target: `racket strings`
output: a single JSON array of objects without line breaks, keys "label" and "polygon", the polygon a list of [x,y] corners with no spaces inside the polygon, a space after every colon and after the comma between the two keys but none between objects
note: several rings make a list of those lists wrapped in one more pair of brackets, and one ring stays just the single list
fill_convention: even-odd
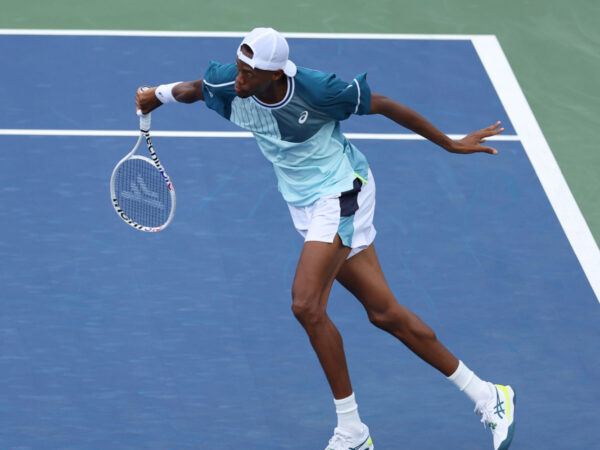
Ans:
[{"label": "racket strings", "polygon": [[145,227],[158,227],[167,222],[171,213],[172,203],[170,191],[161,174],[149,159],[134,158],[124,161],[116,171],[114,182],[115,195],[121,209],[131,220]]}]

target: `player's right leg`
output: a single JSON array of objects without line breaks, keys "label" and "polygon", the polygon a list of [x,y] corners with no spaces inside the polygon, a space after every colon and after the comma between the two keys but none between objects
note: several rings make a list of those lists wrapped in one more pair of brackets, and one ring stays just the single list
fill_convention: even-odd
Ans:
[{"label": "player's right leg", "polygon": [[295,316],[304,328],[317,355],[331,388],[338,415],[338,424],[326,450],[374,450],[368,427],[361,422],[351,385],[341,336],[327,314],[326,310],[330,290],[339,268],[343,265],[350,250],[342,244],[341,239],[336,235],[332,243],[313,241],[305,242],[298,264],[292,288],[293,303],[292,308]]},{"label": "player's right leg", "polygon": [[335,398],[344,398],[350,395],[352,391],[341,337],[337,329],[326,313],[329,294],[337,273],[349,252],[348,248],[344,247],[337,235],[332,243],[310,241],[305,243],[299,259],[292,287],[292,310],[295,316],[305,330],[318,357]]}]

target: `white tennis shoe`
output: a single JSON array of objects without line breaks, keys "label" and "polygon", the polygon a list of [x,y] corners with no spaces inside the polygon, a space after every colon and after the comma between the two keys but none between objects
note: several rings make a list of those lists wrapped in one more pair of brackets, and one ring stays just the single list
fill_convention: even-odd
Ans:
[{"label": "white tennis shoe", "polygon": [[515,414],[516,394],[510,386],[494,385],[490,384],[495,395],[488,402],[478,402],[475,408],[475,412],[482,415],[481,422],[491,430],[493,438],[494,450],[507,450],[510,446],[513,439],[515,424]]},{"label": "white tennis shoe", "polygon": [[341,429],[336,427],[334,430],[334,434],[330,440],[328,445],[324,450],[374,450],[374,446],[367,426],[363,424],[363,431],[357,435],[350,434]]}]

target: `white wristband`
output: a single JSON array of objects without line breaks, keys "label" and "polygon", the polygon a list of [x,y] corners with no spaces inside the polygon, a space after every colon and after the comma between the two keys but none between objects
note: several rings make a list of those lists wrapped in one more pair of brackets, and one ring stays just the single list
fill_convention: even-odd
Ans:
[{"label": "white wristband", "polygon": [[159,85],[155,91],[155,96],[164,104],[177,102],[172,93],[173,88],[182,82],[175,82],[175,83]]}]

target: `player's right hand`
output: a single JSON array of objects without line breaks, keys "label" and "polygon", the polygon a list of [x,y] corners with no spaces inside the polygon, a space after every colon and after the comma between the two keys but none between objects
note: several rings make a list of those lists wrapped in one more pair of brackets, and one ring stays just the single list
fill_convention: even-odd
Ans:
[{"label": "player's right hand", "polygon": [[157,87],[150,87],[142,86],[137,89],[135,100],[136,106],[136,111],[140,109],[143,114],[147,114],[149,113],[158,107],[162,105],[162,102],[156,97],[155,92]]}]

